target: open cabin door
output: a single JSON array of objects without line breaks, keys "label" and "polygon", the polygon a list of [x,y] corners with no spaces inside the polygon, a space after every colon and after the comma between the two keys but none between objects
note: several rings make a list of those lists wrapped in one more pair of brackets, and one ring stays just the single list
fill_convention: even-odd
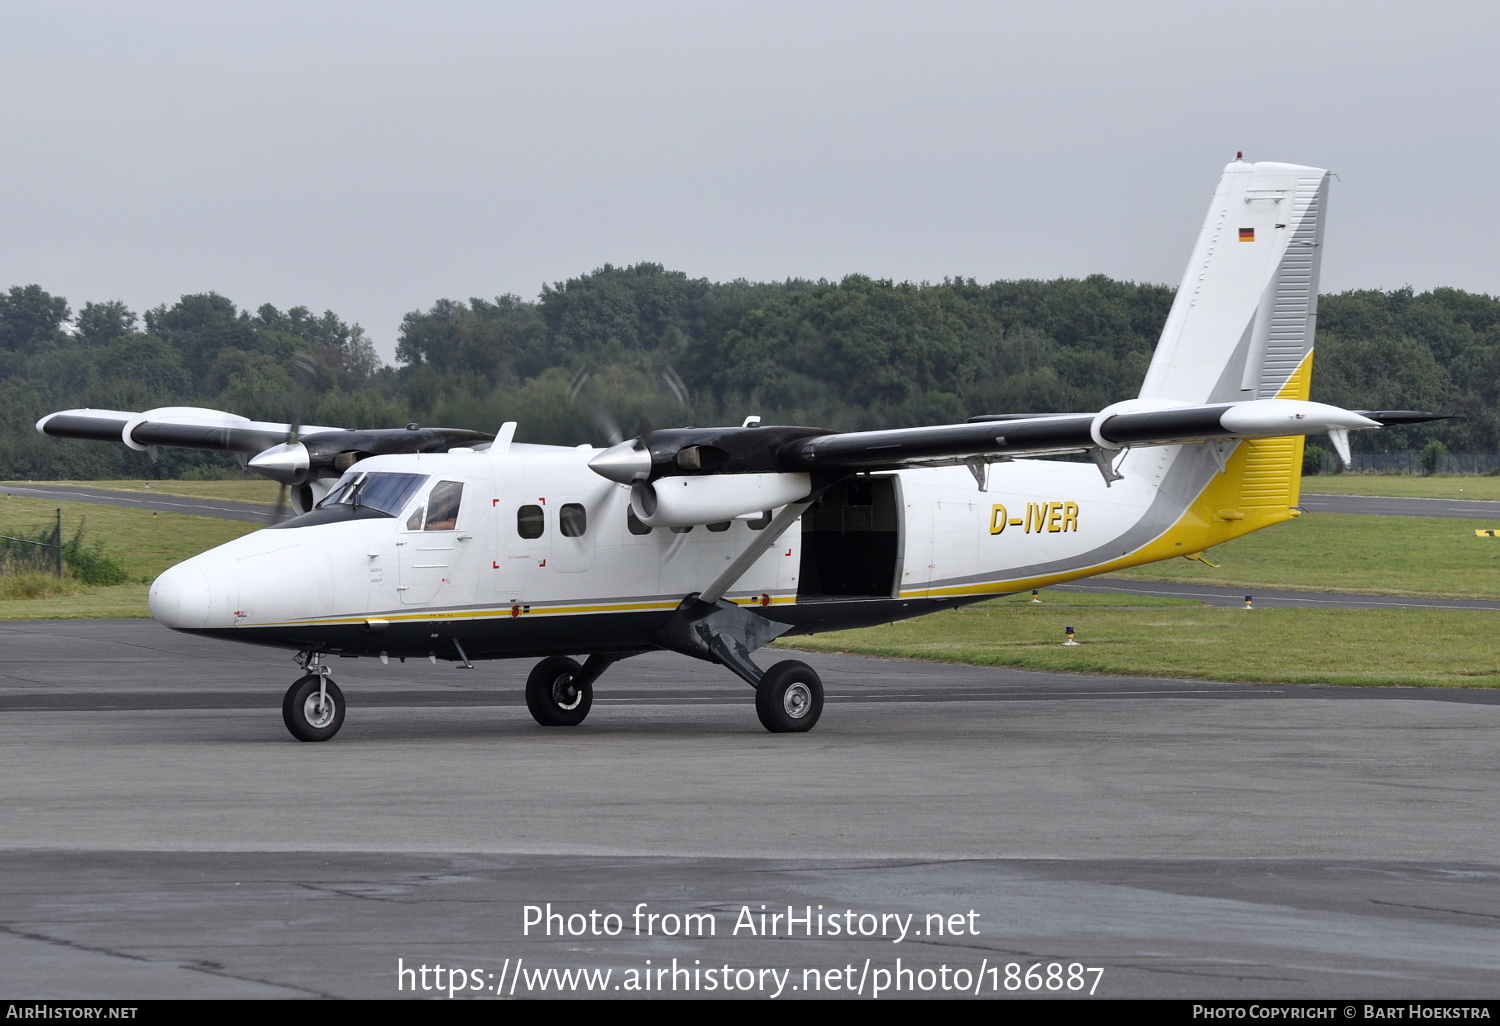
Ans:
[{"label": "open cabin door", "polygon": [[898,478],[893,475],[860,476],[830,488],[801,518],[801,559],[798,602],[826,598],[870,597],[893,598],[898,584],[902,537]]}]

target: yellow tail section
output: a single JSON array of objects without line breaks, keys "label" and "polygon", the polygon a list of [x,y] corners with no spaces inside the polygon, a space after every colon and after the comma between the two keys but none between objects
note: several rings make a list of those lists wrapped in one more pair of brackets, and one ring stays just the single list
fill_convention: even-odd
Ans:
[{"label": "yellow tail section", "polygon": [[[1180,527],[1187,527],[1194,519],[1201,523],[1204,542],[1196,551],[1296,517],[1299,512],[1292,509],[1300,500],[1300,483],[1305,436],[1242,441],[1228,462],[1224,473],[1217,476],[1204,491]],[[1310,393],[1312,353],[1308,353],[1278,393],[1277,398],[1307,400]]]},{"label": "yellow tail section", "polygon": [[[1292,509],[1300,500],[1300,477],[1305,438],[1297,436],[1241,441],[1227,461],[1223,472],[1216,475],[1172,528],[1142,548],[1107,565],[1076,574],[1062,575],[1047,583],[1115,570],[1178,556],[1190,555],[1261,529],[1296,518],[1301,513]],[[1276,398],[1307,400],[1310,391],[1312,355],[1309,351],[1279,391]],[[1045,586],[1039,583],[1022,582],[1025,587]]]}]

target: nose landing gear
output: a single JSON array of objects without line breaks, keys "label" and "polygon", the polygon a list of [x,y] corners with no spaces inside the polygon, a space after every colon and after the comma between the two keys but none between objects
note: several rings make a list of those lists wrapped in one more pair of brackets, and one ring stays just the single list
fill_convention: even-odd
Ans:
[{"label": "nose landing gear", "polygon": [[582,680],[582,666],[576,661],[563,655],[542,660],[531,672],[527,681],[525,693],[528,709],[538,724],[545,726],[572,726],[582,722],[591,707],[592,687],[590,682]]},{"label": "nose landing gear", "polygon": [[318,653],[309,654],[301,660],[308,673],[294,682],[283,698],[283,719],[290,733],[301,742],[327,741],[339,731],[344,719],[345,707],[341,690],[328,676],[328,668],[317,661]]},{"label": "nose landing gear", "polygon": [[592,704],[592,685],[609,666],[633,653],[627,652],[608,652],[591,654],[583,665],[566,656],[554,656],[543,660],[535,666],[528,677],[525,694],[528,709],[537,723],[543,726],[575,726],[586,718]]}]

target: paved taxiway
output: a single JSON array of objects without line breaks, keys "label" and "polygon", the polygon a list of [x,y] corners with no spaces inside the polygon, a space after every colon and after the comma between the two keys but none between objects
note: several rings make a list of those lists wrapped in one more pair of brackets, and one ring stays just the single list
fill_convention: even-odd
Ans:
[{"label": "paved taxiway", "polygon": [[[525,965],[633,970],[682,964],[803,970],[923,968],[1070,962],[1105,968],[1098,994],[1113,997],[1491,997],[1500,989],[1500,695],[1495,692],[1300,688],[1020,672],[811,655],[831,694],[822,724],[810,735],[770,736],[757,726],[748,690],[718,669],[665,654],[622,662],[601,684],[589,721],[569,731],[534,726],[518,698],[524,664],[490,664],[472,672],[422,663],[334,662],[351,708],[341,736],[321,746],[294,743],[280,725],[279,695],[297,672],[286,654],[184,638],[147,621],[0,623],[0,875],[0,994],[10,997],[397,996],[397,960],[498,974]],[[979,913],[977,936],[770,939],[729,933],[742,906],[885,914]],[[550,902],[562,912],[706,912],[716,917],[714,938],[523,936],[523,906]]]},{"label": "paved taxiway", "polygon": [[1300,506],[1312,513],[1342,513],[1368,515],[1500,520],[1500,501],[1351,495],[1335,495],[1304,492],[1301,497]]}]

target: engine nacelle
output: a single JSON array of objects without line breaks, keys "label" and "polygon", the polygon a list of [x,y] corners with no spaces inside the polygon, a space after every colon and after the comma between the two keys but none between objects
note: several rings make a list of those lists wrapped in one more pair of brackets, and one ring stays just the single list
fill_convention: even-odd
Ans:
[{"label": "engine nacelle", "polygon": [[631,506],[637,518],[650,527],[682,527],[721,522],[770,510],[803,499],[811,490],[810,475],[794,473],[762,473],[660,478],[653,482],[637,481],[631,487]]}]

